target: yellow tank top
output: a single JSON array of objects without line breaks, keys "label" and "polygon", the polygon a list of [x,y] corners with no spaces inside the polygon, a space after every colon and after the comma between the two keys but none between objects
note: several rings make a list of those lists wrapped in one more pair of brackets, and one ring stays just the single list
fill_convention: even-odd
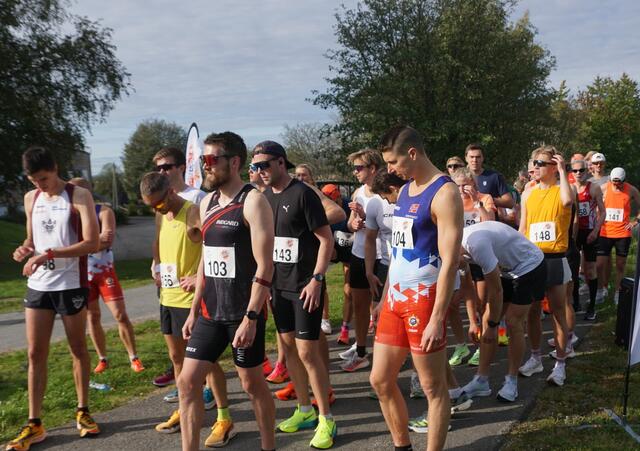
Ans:
[{"label": "yellow tank top", "polygon": [[562,204],[559,185],[555,185],[543,190],[539,185],[531,190],[526,202],[526,237],[539,247],[542,252],[554,254],[567,252],[569,239],[569,229],[571,218],[571,206],[565,208]]},{"label": "yellow tank top", "polygon": [[159,251],[162,288],[161,286],[160,300],[161,304],[169,307],[190,308],[193,300],[193,292],[184,291],[179,285],[180,277],[196,274],[201,254],[202,244],[191,241],[187,234],[187,211],[193,203],[186,201],[178,213],[171,221],[164,215],[160,226],[159,241]]}]

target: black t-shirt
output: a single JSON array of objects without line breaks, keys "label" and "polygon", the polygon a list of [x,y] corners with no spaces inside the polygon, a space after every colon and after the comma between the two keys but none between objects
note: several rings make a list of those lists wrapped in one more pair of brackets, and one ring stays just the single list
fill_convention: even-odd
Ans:
[{"label": "black t-shirt", "polygon": [[303,183],[293,179],[289,185],[280,193],[274,193],[270,187],[266,189],[264,193],[272,208],[274,214],[275,230],[274,258],[275,268],[273,283],[274,289],[296,292],[300,292],[312,277],[318,255],[319,241],[312,231],[329,224],[320,199],[312,189]]},{"label": "black t-shirt", "polygon": [[502,174],[492,170],[484,169],[482,173],[476,177],[476,181],[479,193],[488,194],[494,198],[498,198],[509,192],[509,190]]}]

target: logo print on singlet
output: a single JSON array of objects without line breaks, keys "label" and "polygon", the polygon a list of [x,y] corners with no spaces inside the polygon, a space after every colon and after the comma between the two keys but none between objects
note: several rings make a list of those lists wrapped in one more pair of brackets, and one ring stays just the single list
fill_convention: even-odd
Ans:
[{"label": "logo print on singlet", "polygon": [[420,206],[420,204],[419,203],[415,203],[411,205],[408,211],[410,213],[415,214],[417,213]]},{"label": "logo print on singlet", "polygon": [[42,222],[42,226],[44,231],[50,234],[55,230],[56,222],[55,220],[50,219],[48,220],[43,220]]}]

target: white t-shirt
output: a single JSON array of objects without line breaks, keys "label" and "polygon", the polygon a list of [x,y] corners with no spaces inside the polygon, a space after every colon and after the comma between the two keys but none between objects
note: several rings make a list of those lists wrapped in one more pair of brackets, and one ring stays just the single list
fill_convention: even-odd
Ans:
[{"label": "white t-shirt", "polygon": [[516,278],[524,275],[536,268],[543,261],[544,256],[540,249],[523,235],[511,227],[503,223],[495,221],[487,221],[472,225],[463,229],[462,247],[470,256],[473,262],[481,267],[483,274],[487,274],[499,266],[504,277]]},{"label": "white t-shirt", "polygon": [[183,191],[176,193],[183,199],[191,202],[198,206],[207,193],[191,186],[187,186]]},{"label": "white t-shirt", "polygon": [[[382,205],[383,200],[379,195],[375,194],[368,197],[365,193],[365,184],[356,190],[354,197],[354,201],[361,205],[365,212],[365,217],[367,214],[367,210],[370,203],[378,203]],[[354,255],[359,258],[364,259],[364,249],[366,229],[364,228],[354,232],[354,240],[351,252]],[[379,259],[379,253],[377,257]]]},{"label": "white t-shirt", "polygon": [[382,202],[372,201],[369,202],[366,209],[366,218],[365,225],[367,229],[378,230],[376,243],[377,259],[380,259],[383,265],[389,266],[390,262],[390,255],[393,215],[396,204],[390,204],[386,199],[380,198]]}]

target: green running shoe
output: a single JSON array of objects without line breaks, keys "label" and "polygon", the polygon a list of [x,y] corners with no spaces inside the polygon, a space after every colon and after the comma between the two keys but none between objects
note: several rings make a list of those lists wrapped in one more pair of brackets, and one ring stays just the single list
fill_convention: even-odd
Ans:
[{"label": "green running shoe", "polygon": [[320,415],[314,437],[310,442],[310,446],[317,449],[327,449],[333,446],[334,439],[337,434],[337,427],[335,421],[326,419],[323,415]]},{"label": "green running shoe", "polygon": [[463,359],[470,355],[470,351],[466,343],[461,345],[456,345],[454,352],[449,361],[450,366],[457,366],[463,363]]},{"label": "green running shoe", "polygon": [[315,427],[319,421],[317,415],[313,407],[308,413],[304,413],[300,410],[300,406],[298,405],[292,416],[279,424],[277,428],[280,432],[291,433],[296,432],[301,429],[309,429]]},{"label": "green running shoe", "polygon": [[[418,417],[409,420],[408,427],[409,430],[418,433],[424,434],[428,432],[427,411],[424,414]],[[449,424],[448,429],[450,432],[451,428],[451,424]]]},{"label": "green running shoe", "polygon": [[480,349],[478,348],[473,355],[468,361],[467,364],[471,366],[479,366],[480,356]]}]

